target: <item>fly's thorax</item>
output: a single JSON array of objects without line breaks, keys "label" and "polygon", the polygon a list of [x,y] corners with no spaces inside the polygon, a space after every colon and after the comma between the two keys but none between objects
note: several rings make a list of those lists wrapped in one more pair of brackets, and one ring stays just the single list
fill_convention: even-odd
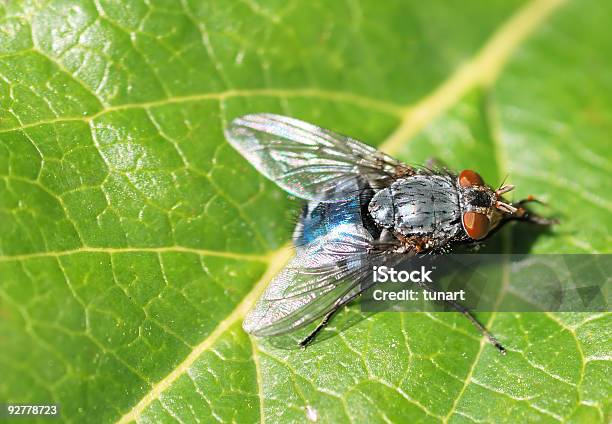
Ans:
[{"label": "fly's thorax", "polygon": [[377,225],[391,230],[395,233],[403,236],[424,235],[446,238],[454,236],[461,228],[459,197],[454,179],[445,175],[414,175],[396,181],[388,187],[377,192],[370,202],[368,210]]}]

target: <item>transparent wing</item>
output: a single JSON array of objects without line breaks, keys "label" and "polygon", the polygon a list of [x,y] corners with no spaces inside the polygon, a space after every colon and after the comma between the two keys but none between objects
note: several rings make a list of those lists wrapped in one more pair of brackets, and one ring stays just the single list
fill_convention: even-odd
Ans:
[{"label": "transparent wing", "polygon": [[252,114],[237,118],[230,123],[225,132],[226,138],[257,170],[276,183],[287,192],[304,199],[329,201],[344,200],[355,195],[355,184],[350,183],[357,178],[366,178],[372,187],[377,187],[397,175],[397,168],[402,167],[404,171],[412,168],[373,148],[353,139],[296,119],[272,114]]},{"label": "transparent wing", "polygon": [[257,303],[244,320],[243,327],[247,332],[259,336],[271,336],[286,333],[308,324],[321,317],[333,309],[342,306],[372,284],[372,263],[380,264],[381,260],[386,263],[392,260],[399,259],[400,255],[369,252],[372,245],[372,237],[363,227],[356,224],[343,224],[335,228],[332,232],[297,250],[296,256],[272,281]]}]

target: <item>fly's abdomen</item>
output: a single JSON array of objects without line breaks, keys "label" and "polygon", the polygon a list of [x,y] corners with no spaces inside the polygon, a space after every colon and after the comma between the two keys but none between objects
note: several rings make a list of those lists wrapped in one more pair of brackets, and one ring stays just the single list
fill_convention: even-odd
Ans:
[{"label": "fly's abdomen", "polygon": [[[373,194],[370,189],[363,189],[352,200],[332,202],[316,201],[311,201],[306,204],[303,210],[293,235],[294,243],[296,247],[307,245],[326,235],[331,233],[338,228],[348,228],[345,226],[350,226],[363,227],[373,238],[377,238],[380,232],[372,220],[367,212],[367,207],[371,199]],[[345,235],[350,238],[350,233]]]},{"label": "fly's abdomen", "polygon": [[302,246],[308,244],[325,235],[333,231],[335,228],[344,224],[351,224],[360,221],[359,199],[331,203],[321,202],[310,202],[305,206],[295,231],[294,236],[294,242],[296,246]]},{"label": "fly's abdomen", "polygon": [[379,225],[404,235],[453,234],[460,229],[460,208],[456,188],[451,179],[445,176],[425,175],[417,175],[396,181],[391,186],[376,193],[370,202],[369,211],[375,221]]}]

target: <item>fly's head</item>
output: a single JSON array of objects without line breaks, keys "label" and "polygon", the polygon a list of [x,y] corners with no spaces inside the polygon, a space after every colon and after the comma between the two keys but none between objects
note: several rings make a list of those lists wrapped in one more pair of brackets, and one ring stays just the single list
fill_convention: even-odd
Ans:
[{"label": "fly's head", "polygon": [[479,174],[471,170],[463,170],[459,175],[457,180],[460,199],[462,218],[462,223],[465,233],[473,240],[479,240],[483,239],[495,228],[501,223],[504,217],[515,213],[517,209],[504,201],[502,195],[514,189],[514,186],[510,185],[503,186],[496,190],[487,186]]}]

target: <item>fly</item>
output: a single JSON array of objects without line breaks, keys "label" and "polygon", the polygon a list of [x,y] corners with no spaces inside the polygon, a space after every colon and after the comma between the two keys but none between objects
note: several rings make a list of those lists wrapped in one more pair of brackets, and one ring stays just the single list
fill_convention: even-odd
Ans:
[{"label": "fly", "polygon": [[[300,342],[300,346],[306,347],[326,325],[337,311],[359,296],[367,287],[373,263],[391,266],[403,259],[419,254],[448,252],[456,245],[474,243],[484,240],[507,223],[514,220],[546,225],[553,223],[530,212],[525,205],[536,200],[531,197],[515,203],[508,202],[503,196],[515,187],[508,184],[495,189],[487,186],[479,174],[471,170],[464,170],[459,173],[440,167],[417,167],[408,165],[356,140],[296,119],[272,114],[251,114],[234,119],[224,132],[229,143],[260,172],[287,192],[307,201],[293,235],[296,255],[270,283],[243,323],[244,330],[256,336],[273,336],[290,332],[320,319],[319,323],[309,335]],[[495,337],[461,305],[450,302],[453,307],[466,316],[502,354],[505,350]]]}]

